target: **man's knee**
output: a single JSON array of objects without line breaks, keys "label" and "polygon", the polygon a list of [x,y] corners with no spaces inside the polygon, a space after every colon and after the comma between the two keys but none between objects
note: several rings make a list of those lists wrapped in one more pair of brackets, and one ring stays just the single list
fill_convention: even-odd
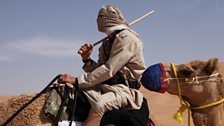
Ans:
[{"label": "man's knee", "polygon": [[104,103],[99,101],[99,102],[94,103],[94,105],[92,106],[98,114],[102,116],[105,111],[105,104]]}]

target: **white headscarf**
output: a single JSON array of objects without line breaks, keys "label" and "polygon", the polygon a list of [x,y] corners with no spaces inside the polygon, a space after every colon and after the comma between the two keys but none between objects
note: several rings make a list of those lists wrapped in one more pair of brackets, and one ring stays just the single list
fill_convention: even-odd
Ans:
[{"label": "white headscarf", "polygon": [[98,30],[101,32],[104,32],[108,35],[112,33],[117,30],[120,30],[127,29],[133,33],[137,36],[138,36],[138,34],[129,28],[129,24],[128,23],[124,18],[122,12],[117,8],[119,7],[108,5],[104,5],[100,10],[98,14],[97,21]]},{"label": "white headscarf", "polygon": [[[127,22],[124,18],[121,12],[118,8],[118,7],[113,6],[109,5],[104,5],[106,6],[103,6],[100,10],[98,14],[97,22],[98,28],[99,31],[104,32],[108,34],[108,32],[111,32],[115,30],[122,29],[127,29],[129,26]],[[112,28],[113,27],[115,28]]]}]

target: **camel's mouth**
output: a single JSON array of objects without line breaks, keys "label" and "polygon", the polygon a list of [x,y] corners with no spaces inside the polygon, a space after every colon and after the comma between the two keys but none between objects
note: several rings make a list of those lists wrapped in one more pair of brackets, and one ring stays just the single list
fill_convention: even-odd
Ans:
[{"label": "camel's mouth", "polygon": [[159,93],[164,93],[167,89],[167,80],[166,82],[167,78],[166,71],[165,72],[164,65],[161,63],[159,63],[148,67],[144,72],[141,79],[141,82],[144,87],[152,91],[161,92]]}]

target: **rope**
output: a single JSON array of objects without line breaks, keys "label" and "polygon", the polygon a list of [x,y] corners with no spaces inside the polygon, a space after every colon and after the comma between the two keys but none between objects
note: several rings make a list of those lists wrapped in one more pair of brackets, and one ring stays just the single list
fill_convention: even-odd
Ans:
[{"label": "rope", "polygon": [[217,82],[217,79],[213,79],[212,81],[212,79],[208,80],[200,80],[199,82],[198,78],[199,79],[209,78],[221,75],[218,73],[214,73],[216,74],[213,74],[209,76],[202,76],[198,77],[198,76],[191,78],[178,78],[176,77],[172,78],[168,78],[164,81],[168,81],[169,83],[169,80],[185,80],[186,81],[193,80],[189,82],[183,82],[186,83],[193,84],[194,83],[199,84],[203,82],[209,82],[207,81],[213,82]]},{"label": "rope", "polygon": [[[178,78],[176,69],[175,65],[172,63],[171,62],[171,66],[173,70],[175,78],[177,78],[176,80],[178,85],[178,93],[179,101],[181,106],[180,106],[178,111],[174,114],[174,119],[176,120],[181,124],[183,124],[183,119],[182,115],[183,117],[183,113],[187,108],[188,110],[189,111],[190,111],[189,106],[189,105],[185,103],[186,104],[184,104],[182,99],[180,86],[180,82]],[[191,112],[188,112],[188,126],[190,126],[190,115],[189,117],[190,113]]]},{"label": "rope", "polygon": [[73,91],[76,92],[75,97],[74,101],[75,99],[75,101],[73,105],[72,113],[71,118],[69,125],[70,126],[72,126],[73,121],[75,117],[73,116],[75,116],[75,112],[77,104],[78,95],[80,95],[77,93],[81,92],[79,90],[81,89],[77,88],[76,90],[78,91],[75,91],[75,87],[74,89],[73,87]]},{"label": "rope", "polygon": [[221,100],[214,102],[213,102],[209,104],[204,105],[196,107],[190,107],[191,110],[196,110],[203,109],[214,106],[219,104],[224,103],[224,98],[221,99]]},{"label": "rope", "polygon": [[64,92],[61,104],[57,113],[56,118],[55,116],[54,126],[58,126],[58,121],[59,123],[63,110],[64,112],[64,106],[65,106],[67,101],[69,97],[69,88],[66,86],[64,90]]}]

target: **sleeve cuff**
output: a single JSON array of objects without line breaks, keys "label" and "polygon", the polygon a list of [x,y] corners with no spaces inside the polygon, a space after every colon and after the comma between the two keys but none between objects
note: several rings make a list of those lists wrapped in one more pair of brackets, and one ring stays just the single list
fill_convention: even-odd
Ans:
[{"label": "sleeve cuff", "polygon": [[84,60],[83,58],[82,61],[83,63],[92,62],[92,60],[89,56],[88,58]]}]

